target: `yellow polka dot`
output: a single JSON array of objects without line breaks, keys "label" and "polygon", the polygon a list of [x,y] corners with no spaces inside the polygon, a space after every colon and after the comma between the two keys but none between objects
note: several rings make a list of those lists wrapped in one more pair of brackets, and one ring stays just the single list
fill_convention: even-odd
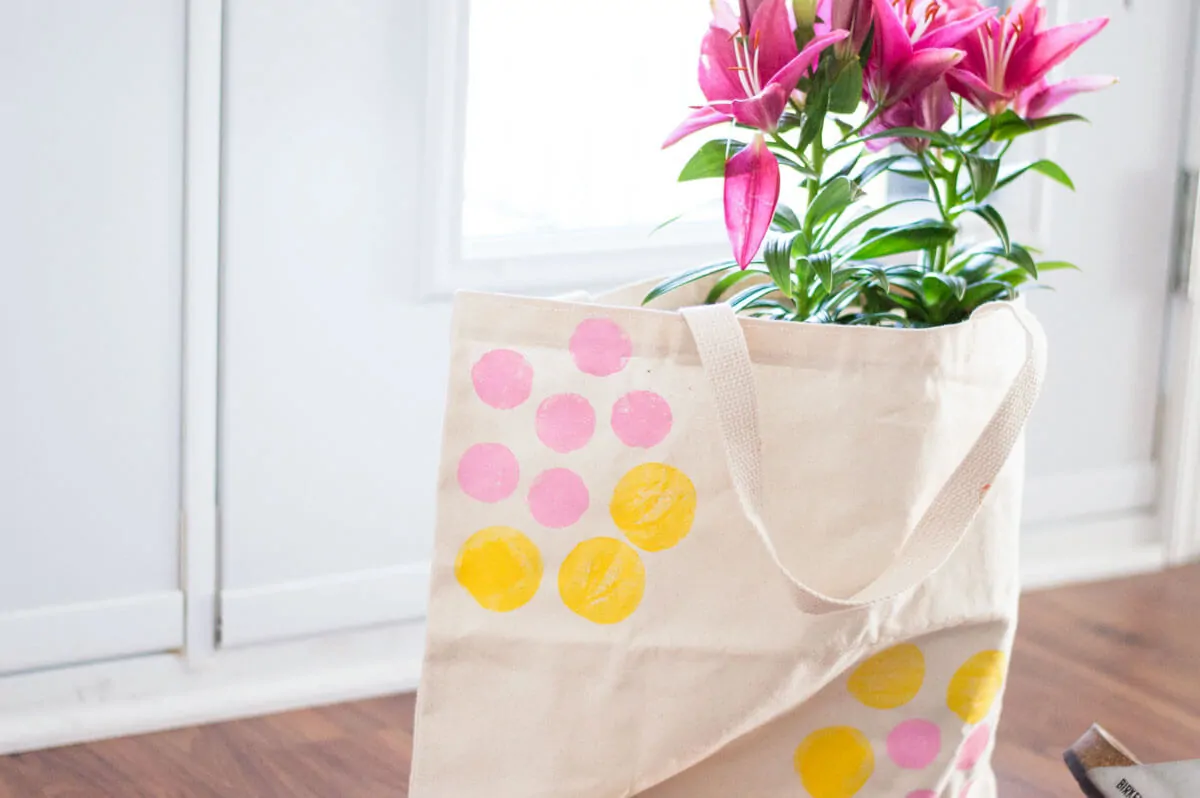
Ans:
[{"label": "yellow polka dot", "polygon": [[922,652],[916,645],[904,643],[882,651],[862,662],[849,676],[848,689],[863,705],[876,709],[891,709],[902,706],[912,700],[920,690],[925,676],[925,664]]},{"label": "yellow polka dot", "polygon": [[455,565],[455,575],[460,584],[467,589],[479,604],[486,609],[498,612],[508,612],[523,606],[534,596],[539,587],[543,572],[541,555],[535,544],[518,530],[503,526],[493,526],[474,533],[461,547]]},{"label": "yellow polka dot", "polygon": [[800,745],[795,752],[794,765],[804,787],[812,798],[853,798],[866,783],[874,771],[874,756],[869,740],[858,730],[851,727],[829,727],[813,732]]},{"label": "yellow polka dot", "polygon": [[623,620],[636,610],[642,599],[645,586],[645,570],[638,554],[632,547],[617,539],[600,537],[587,540],[579,544],[566,558],[559,572],[559,590],[565,605],[577,614],[597,624],[614,624]]},{"label": "yellow polka dot", "polygon": [[680,542],[689,532],[695,516],[696,492],[691,480],[679,469],[660,463],[646,463],[629,470],[616,485],[610,505],[610,513],[617,527],[622,530],[633,544],[646,551],[658,551],[670,548]]},{"label": "yellow polka dot", "polygon": [[973,724],[980,722],[987,716],[1003,684],[1006,657],[1002,651],[989,650],[979,652],[966,661],[951,678],[947,693],[947,706],[966,723]]}]

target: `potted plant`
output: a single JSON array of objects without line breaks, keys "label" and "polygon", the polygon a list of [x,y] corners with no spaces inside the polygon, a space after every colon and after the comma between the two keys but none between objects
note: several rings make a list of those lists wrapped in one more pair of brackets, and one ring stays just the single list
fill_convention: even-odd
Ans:
[{"label": "potted plant", "polygon": [[[708,302],[725,301],[746,315],[792,321],[920,327],[959,323],[985,302],[1013,298],[1048,271],[1074,267],[1066,261],[1040,259],[1039,252],[1011,237],[1003,214],[993,202],[997,192],[1029,175],[1048,178],[1073,189],[1071,178],[1052,160],[1011,163],[1011,147],[1019,139],[1083,117],[1056,111],[1069,97],[1113,84],[1113,77],[1084,77],[1052,82],[1047,75],[1107,24],[1105,18],[1050,28],[1040,0],[1023,0],[1001,15],[973,0],[799,0],[785,3],[741,0],[738,10],[713,0],[714,20],[702,44],[698,81],[708,103],[694,109],[664,144],[670,147],[699,131],[721,126],[725,135],[703,142],[681,173],[680,180],[723,178],[725,220],[734,258],[673,276],[651,290],[648,301],[697,280],[709,278]],[[865,201],[867,186],[889,174],[924,182],[929,194],[870,207]],[[779,198],[785,172],[797,177],[801,204],[790,205]],[[991,240],[964,242],[964,222],[972,218],[985,224]],[[885,223],[902,206],[925,206],[925,218]]]}]

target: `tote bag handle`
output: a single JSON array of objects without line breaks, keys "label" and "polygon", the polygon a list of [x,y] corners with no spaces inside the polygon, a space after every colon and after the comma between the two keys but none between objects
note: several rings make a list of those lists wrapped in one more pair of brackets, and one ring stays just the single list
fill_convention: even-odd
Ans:
[{"label": "tote bag handle", "polygon": [[905,543],[899,555],[877,579],[850,598],[829,597],[800,581],[783,563],[763,518],[763,469],[758,397],[752,363],[739,319],[727,303],[686,308],[680,311],[689,327],[715,398],[720,430],[732,483],[744,512],[773,561],[793,586],[798,608],[813,615],[853,609],[883,602],[913,589],[941,567],[961,541],[981,506],[984,486],[993,482],[1010,455],[1039,393],[1045,370],[1046,346],[1043,330],[1031,314],[1009,302],[987,304],[976,313],[1010,312],[1026,335],[1026,358],[1003,399],[975,443],[936,496]]}]

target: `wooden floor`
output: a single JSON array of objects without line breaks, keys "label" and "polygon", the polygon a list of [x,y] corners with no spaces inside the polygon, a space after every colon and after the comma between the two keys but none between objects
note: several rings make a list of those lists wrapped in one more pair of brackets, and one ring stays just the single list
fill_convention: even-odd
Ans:
[{"label": "wooden floor", "polygon": [[[1100,721],[1148,761],[1200,758],[1200,565],[1158,575],[1031,594],[1025,598],[995,762],[1001,779],[1000,798],[1076,798],[1079,794],[1061,762],[1060,753],[1093,721]],[[398,798],[405,795],[411,748],[412,696],[399,696],[275,716],[0,758],[0,798]]]}]

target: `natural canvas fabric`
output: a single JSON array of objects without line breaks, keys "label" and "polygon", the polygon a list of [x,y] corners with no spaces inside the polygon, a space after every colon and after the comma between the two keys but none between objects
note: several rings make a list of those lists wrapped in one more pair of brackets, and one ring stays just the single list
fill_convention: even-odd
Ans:
[{"label": "natural canvas fabric", "polygon": [[1035,319],[1014,304],[987,306],[966,323],[923,331],[738,320],[726,306],[638,308],[643,286],[587,302],[463,293],[455,304],[426,659],[422,678],[410,795],[414,798],[885,798],[992,798],[996,791],[989,764],[1014,627],[1018,592],[1016,547],[1023,469],[1020,435],[1044,369],[1044,343]]}]

